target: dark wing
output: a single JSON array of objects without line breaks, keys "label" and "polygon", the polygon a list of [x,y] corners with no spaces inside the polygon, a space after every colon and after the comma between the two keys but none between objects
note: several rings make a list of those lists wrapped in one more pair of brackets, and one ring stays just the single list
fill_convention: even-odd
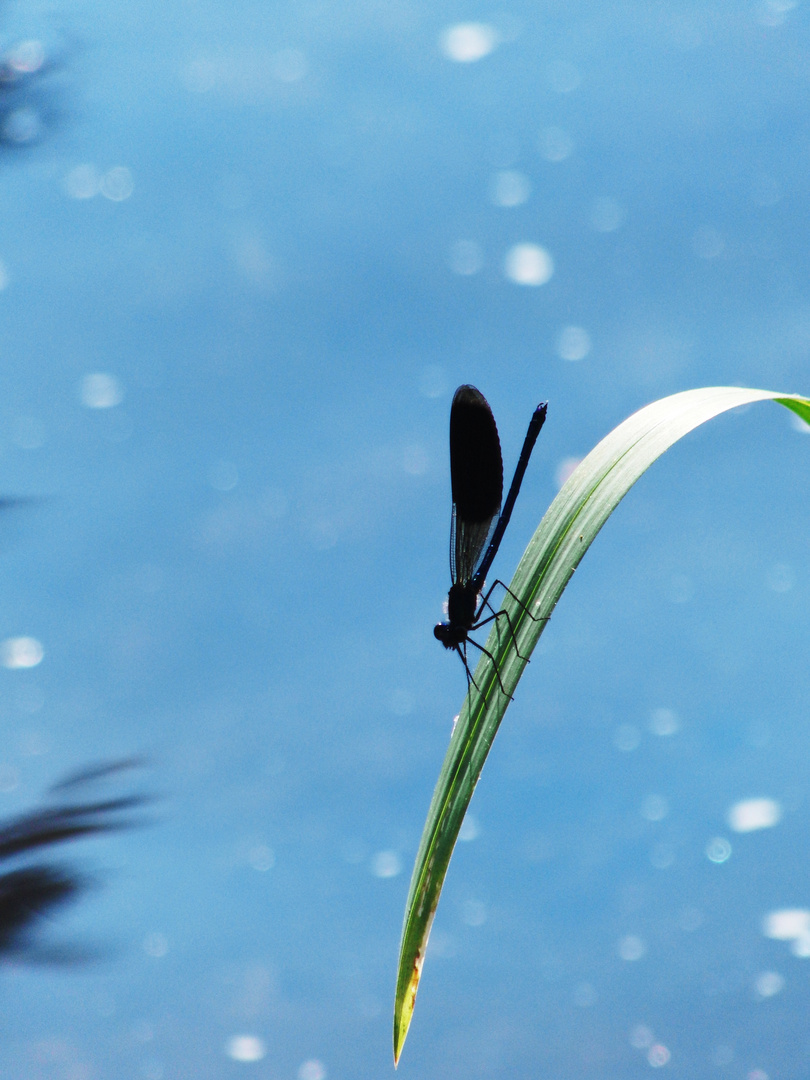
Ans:
[{"label": "dark wing", "polygon": [[484,396],[472,385],[462,385],[457,389],[452,402],[450,420],[450,454],[453,509],[450,548],[451,574],[453,582],[467,583],[472,579],[496,524],[500,512],[503,490],[503,468],[500,444],[493,414]]}]

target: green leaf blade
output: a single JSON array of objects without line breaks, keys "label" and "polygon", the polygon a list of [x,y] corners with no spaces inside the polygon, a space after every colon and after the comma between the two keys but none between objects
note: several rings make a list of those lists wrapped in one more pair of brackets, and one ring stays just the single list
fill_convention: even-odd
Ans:
[{"label": "green leaf blade", "polygon": [[810,424],[810,400],[799,396],[735,387],[713,387],[687,391],[655,402],[638,411],[609,433],[574,470],[552,503],[526,549],[510,585],[503,604],[515,630],[514,637],[495,623],[485,646],[495,659],[497,671],[483,654],[474,675],[477,687],[471,686],[454,729],[430,805],[410,884],[401,941],[394,1013],[394,1059],[398,1062],[410,1024],[430,931],[450,859],[468,805],[509,701],[498,686],[498,676],[511,696],[556,603],[591,543],[623,497],[657,458],[688,432],[722,412],[760,400],[775,400]]}]

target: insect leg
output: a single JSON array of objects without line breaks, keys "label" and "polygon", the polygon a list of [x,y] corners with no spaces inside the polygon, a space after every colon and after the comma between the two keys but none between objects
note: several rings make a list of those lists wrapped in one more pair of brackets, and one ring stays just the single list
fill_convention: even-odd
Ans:
[{"label": "insect leg", "polygon": [[[504,687],[494,658],[488,650],[470,638],[468,642],[489,658],[492,664],[501,692],[511,700],[513,700],[513,696],[508,694]],[[498,616],[494,616],[484,622],[491,621]],[[473,680],[473,685],[480,690]]]},{"label": "insect leg", "polygon": [[463,642],[464,649],[458,644],[455,645],[455,649],[463,663],[467,680],[468,693],[471,683],[478,691],[479,688],[472,675],[469,666],[466,654],[466,646],[467,642]]},{"label": "insect leg", "polygon": [[510,595],[528,617],[535,621],[548,621],[550,616],[539,617],[532,614],[519,598],[511,590],[506,584],[499,579],[496,579],[487,593],[485,599],[488,600],[489,596],[494,588],[498,585],[502,586],[506,592]]},{"label": "insect leg", "polygon": [[476,629],[495,619],[498,626],[497,620],[502,616],[506,618],[518,658],[529,663],[529,658],[522,655],[517,647],[516,633],[509,613],[504,609],[496,612],[488,599],[497,585],[501,585],[533,621],[538,621],[525,607],[519,599],[500,580],[496,580],[483,598],[479,606],[477,614],[481,613],[485,607],[493,612],[492,616],[480,621],[476,621],[471,629]]},{"label": "insect leg", "polygon": [[471,629],[476,630],[482,626],[494,620],[498,629],[499,643],[500,645],[500,625],[497,620],[502,616],[506,618],[515,648],[516,654],[520,659],[529,662],[529,658],[521,655],[517,647],[516,633],[509,614],[504,608],[496,613],[487,598],[482,603],[481,608],[486,605],[493,614],[489,617],[474,624]]}]

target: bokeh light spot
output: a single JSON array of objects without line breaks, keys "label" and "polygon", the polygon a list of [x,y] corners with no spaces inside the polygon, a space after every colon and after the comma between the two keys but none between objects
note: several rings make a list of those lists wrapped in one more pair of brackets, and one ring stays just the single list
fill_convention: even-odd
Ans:
[{"label": "bokeh light spot", "polygon": [[694,584],[689,576],[681,574],[672,576],[669,583],[668,598],[672,603],[681,604],[687,603],[694,597],[695,591]]},{"label": "bokeh light spot", "polygon": [[786,593],[792,590],[796,582],[796,575],[792,566],[783,563],[779,563],[774,565],[767,571],[767,582],[772,591],[779,593]]},{"label": "bokeh light spot", "polygon": [[668,1064],[671,1058],[671,1054],[668,1048],[664,1045],[659,1043],[650,1047],[647,1056],[648,1063],[653,1067],[662,1067]]},{"label": "bokeh light spot", "polygon": [[763,998],[769,998],[774,996],[780,992],[784,987],[785,981],[782,975],[773,971],[764,971],[757,976],[754,985],[755,990],[758,995]]},{"label": "bokeh light spot", "polygon": [[0,643],[0,662],[6,669],[25,669],[37,666],[43,660],[44,652],[42,644],[36,639],[32,637],[17,637],[6,639]]},{"label": "bokeh light spot", "polygon": [[480,244],[474,241],[466,240],[461,240],[454,243],[449,250],[448,261],[451,270],[455,273],[462,276],[471,276],[479,272],[484,264],[483,252]]},{"label": "bokeh light spot", "polygon": [[96,409],[105,409],[117,406],[123,401],[124,393],[122,385],[113,375],[106,373],[94,373],[84,376],[81,386],[81,402],[86,407]]},{"label": "bokeh light spot", "polygon": [[463,821],[459,833],[458,840],[464,842],[471,842],[477,839],[480,835],[480,826],[476,816],[468,812]]},{"label": "bokeh light spot", "polygon": [[674,863],[675,859],[675,852],[671,845],[667,843],[660,843],[655,845],[650,855],[650,861],[652,866],[657,869],[666,869]]},{"label": "bokeh light spot", "polygon": [[652,733],[660,737],[668,737],[674,735],[679,729],[679,720],[677,715],[673,710],[665,708],[654,709],[650,717],[649,729]]},{"label": "bokeh light spot", "polygon": [[154,932],[147,935],[143,942],[144,951],[150,956],[154,958],[162,958],[167,954],[169,946],[167,937],[161,933]]},{"label": "bokeh light spot", "polygon": [[591,338],[584,328],[577,326],[567,326],[560,332],[557,342],[557,351],[561,359],[574,362],[584,359],[591,350]]},{"label": "bokeh light spot", "polygon": [[400,856],[396,851],[390,850],[379,851],[372,859],[371,866],[371,871],[374,876],[383,879],[392,878],[398,876],[402,870],[402,861]]},{"label": "bokeh light spot", "polygon": [[39,135],[41,128],[40,116],[32,106],[22,106],[6,113],[2,120],[2,135],[5,140],[19,144],[24,144],[35,140]]},{"label": "bokeh light spot", "polygon": [[226,1042],[225,1052],[232,1060],[244,1063],[251,1063],[259,1061],[265,1057],[267,1052],[265,1042],[258,1036],[241,1034],[232,1037]]},{"label": "bokeh light spot", "polygon": [[806,958],[810,957],[810,909],[791,908],[789,909],[778,909],[767,914],[763,920],[762,929],[764,936],[777,940],[791,941],[791,951],[796,957]]},{"label": "bokeh light spot", "polygon": [[735,803],[728,812],[727,819],[730,828],[736,832],[743,833],[774,826],[781,820],[782,812],[780,804],[774,800],[766,798],[754,798]]},{"label": "bokeh light spot", "polygon": [[810,910],[804,909],[780,909],[767,914],[763,923],[763,932],[765,936],[778,940],[789,940],[810,933]]},{"label": "bokeh light spot", "polygon": [[574,141],[566,131],[558,127],[552,126],[542,130],[539,140],[539,148],[541,156],[547,161],[553,163],[559,163],[570,157],[574,149]]},{"label": "bokeh light spot", "polygon": [[528,178],[522,172],[507,170],[496,173],[491,185],[491,199],[495,205],[506,208],[511,208],[524,204],[528,199],[531,193],[531,184]]},{"label": "bokeh light spot", "polygon": [[487,912],[486,905],[480,901],[474,900],[466,900],[462,906],[462,920],[467,926],[476,927],[482,926],[486,921],[487,917]]},{"label": "bokeh light spot", "polygon": [[428,453],[425,447],[420,444],[412,444],[404,448],[402,460],[402,464],[404,472],[412,476],[423,476],[427,471],[429,466],[430,460]]},{"label": "bokeh light spot", "polygon": [[458,23],[446,29],[441,38],[441,48],[445,55],[454,62],[467,63],[478,61],[492,52],[499,42],[499,35],[492,25],[481,23]]},{"label": "bokeh light spot", "polygon": [[64,180],[64,188],[69,197],[80,200],[90,199],[98,194],[100,189],[100,176],[95,166],[91,164],[82,164],[73,168],[66,176]]},{"label": "bokeh light spot", "polygon": [[561,488],[576,469],[581,462],[583,458],[575,457],[566,457],[560,462],[555,470],[554,476],[557,489]]},{"label": "bokeh light spot", "polygon": [[252,847],[248,854],[248,862],[251,867],[258,872],[266,872],[272,869],[275,864],[275,855],[273,849],[267,844],[260,843]]},{"label": "bokeh light spot", "polygon": [[232,490],[237,486],[239,479],[239,475],[238,470],[235,464],[226,460],[221,460],[214,463],[209,471],[208,478],[210,486],[219,492],[227,492]]},{"label": "bokeh light spot", "polygon": [[19,773],[17,769],[7,765],[2,765],[0,768],[0,793],[5,794],[9,793],[15,790],[19,783]]},{"label": "bokeh light spot", "polygon": [[529,243],[522,243],[513,246],[507,253],[504,263],[504,272],[506,277],[516,284],[527,286],[541,286],[550,280],[554,272],[554,265],[552,257],[546,249],[538,245]]},{"label": "bokeh light spot", "polygon": [[35,730],[29,730],[21,735],[19,739],[19,747],[20,753],[24,756],[36,757],[49,753],[51,746],[49,740],[43,732]]},{"label": "bokeh light spot", "polygon": [[760,0],[756,8],[756,19],[762,25],[775,28],[782,26],[786,22],[788,14],[796,8],[799,0]]},{"label": "bokeh light spot", "polygon": [[449,387],[447,373],[443,367],[436,365],[429,365],[421,372],[419,380],[419,393],[425,398],[433,400],[440,398],[448,392]]},{"label": "bokeh light spot", "polygon": [[326,1080],[327,1075],[327,1071],[323,1062],[317,1059],[309,1059],[300,1065],[297,1076],[299,1080]]},{"label": "bokeh light spot", "polygon": [[657,822],[666,817],[669,811],[669,805],[667,799],[662,796],[653,794],[646,797],[643,802],[641,808],[641,815],[647,820],[651,822]]},{"label": "bokeh light spot", "polygon": [[683,910],[680,914],[678,922],[681,928],[684,932],[691,933],[697,930],[704,923],[705,919],[703,914],[698,908],[690,907]]},{"label": "bokeh light spot", "polygon": [[712,1060],[714,1064],[720,1067],[729,1066],[734,1059],[734,1051],[732,1047],[726,1044],[720,1044],[716,1046],[712,1056]]},{"label": "bokeh light spot", "polygon": [[118,202],[126,200],[132,195],[134,188],[134,183],[132,175],[129,169],[123,166],[117,166],[107,171],[101,178],[99,184],[100,194],[111,201]]},{"label": "bokeh light spot", "polygon": [[597,994],[593,984],[586,982],[581,982],[574,988],[572,996],[574,1004],[581,1008],[588,1008],[594,1005],[597,1000]]},{"label": "bokeh light spot", "polygon": [[641,734],[639,730],[635,725],[627,724],[622,724],[614,730],[613,738],[613,742],[617,749],[623,752],[630,752],[636,749],[640,744],[641,738]]},{"label": "bokeh light spot", "polygon": [[724,863],[729,859],[732,849],[728,840],[721,837],[717,837],[710,840],[705,849],[706,857],[715,864],[720,864]]},{"label": "bokeh light spot", "polygon": [[646,1025],[640,1024],[634,1027],[631,1031],[629,1040],[631,1045],[636,1049],[647,1049],[654,1043],[654,1035],[652,1030]]},{"label": "bokeh light spot", "polygon": [[628,935],[619,940],[618,946],[618,954],[622,960],[633,962],[639,960],[645,956],[647,950],[646,945],[642,939],[635,935]]},{"label": "bokeh light spot", "polygon": [[45,50],[42,42],[35,39],[28,39],[20,42],[13,47],[5,58],[8,67],[18,74],[32,74],[41,69],[45,59]]},{"label": "bokeh light spot", "polygon": [[626,213],[622,206],[614,199],[609,197],[596,198],[591,206],[590,221],[595,231],[605,233],[616,231],[625,221]]}]

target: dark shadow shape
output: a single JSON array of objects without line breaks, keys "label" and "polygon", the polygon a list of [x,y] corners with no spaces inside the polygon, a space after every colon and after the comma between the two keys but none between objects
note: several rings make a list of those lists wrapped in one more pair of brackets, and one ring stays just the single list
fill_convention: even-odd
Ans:
[{"label": "dark shadow shape", "polygon": [[10,872],[0,876],[0,953],[15,952],[24,944],[35,923],[76,896],[83,888],[82,879],[57,867],[41,865]]},{"label": "dark shadow shape", "polygon": [[[6,956],[52,963],[73,963],[91,958],[92,951],[67,947],[43,948],[36,943],[36,932],[54,912],[86,891],[92,883],[89,878],[65,867],[51,863],[41,862],[0,873],[0,959]],[[20,816],[0,825],[0,862],[24,859],[25,855],[84,837],[120,830],[146,824],[126,813],[154,801],[143,793],[114,798],[76,802],[68,801]],[[129,758],[95,766],[69,776],[51,789],[51,793],[84,788],[94,783],[145,764],[142,758]]]},{"label": "dark shadow shape", "polygon": [[111,762],[105,762],[82,769],[70,774],[49,789],[51,794],[61,792],[79,786],[107,778],[122,772],[147,766],[149,762],[145,756],[133,756]]}]

